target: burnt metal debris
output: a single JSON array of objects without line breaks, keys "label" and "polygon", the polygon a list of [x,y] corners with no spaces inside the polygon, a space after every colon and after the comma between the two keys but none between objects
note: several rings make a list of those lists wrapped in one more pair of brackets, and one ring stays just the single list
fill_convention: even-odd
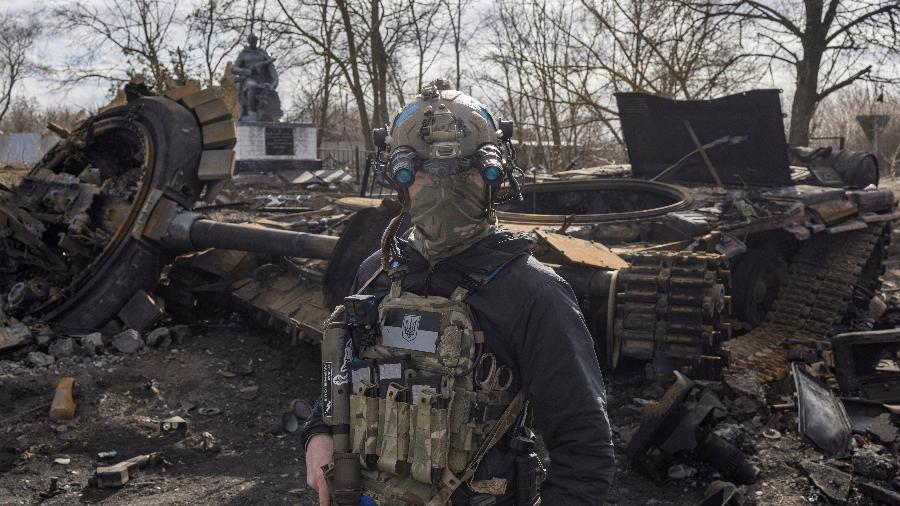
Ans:
[{"label": "burnt metal debris", "polygon": [[793,363],[792,370],[797,400],[798,420],[798,432],[819,448],[829,457],[841,458],[847,456],[851,433],[851,423],[844,406],[836,397],[831,389],[819,381],[800,364]]},{"label": "burnt metal debris", "polygon": [[[880,187],[874,158],[866,153],[788,148],[776,91],[764,90],[707,101],[675,101],[633,93],[617,95],[631,165],[567,171],[523,187],[523,200],[505,205],[496,213],[503,226],[535,237],[535,255],[568,281],[577,295],[601,360],[608,369],[631,368],[642,362],[657,385],[676,379],[659,401],[648,401],[631,437],[622,437],[630,463],[658,480],[691,478],[698,470],[678,463],[690,458],[730,481],[716,481],[703,504],[744,504],[745,486],[757,477],[754,437],[773,445],[795,431],[826,456],[853,458],[853,469],[804,460],[798,464],[830,500],[845,501],[854,491],[884,501],[893,500],[879,452],[896,449],[900,394],[900,331],[893,328],[897,310],[889,307],[875,327],[867,319],[870,302],[878,291],[893,221],[900,217],[892,191]],[[350,290],[359,263],[378,247],[385,226],[401,209],[391,198],[338,197],[325,206],[275,192],[259,206],[216,198],[233,177],[234,122],[213,91],[180,88],[163,97],[134,97],[124,106],[103,110],[74,129],[13,188],[0,187],[0,353],[20,349],[37,368],[74,352],[99,353],[106,344],[124,354],[180,341],[184,325],[146,333],[164,317],[194,321],[208,309],[234,307],[297,341],[319,342],[322,322]],[[220,222],[203,215],[241,208],[278,215],[239,224]],[[127,478],[121,464],[97,472],[101,482],[120,487]],[[291,433],[306,415],[292,408],[281,421]],[[222,411],[208,406],[198,412],[212,416]],[[54,331],[77,336],[53,341]]]},{"label": "burnt metal debris", "polygon": [[869,399],[886,403],[900,403],[900,330],[896,329],[877,330],[843,333],[831,337],[830,342],[833,352],[837,380],[841,390],[847,393],[860,393]]},{"label": "burnt metal debris", "polygon": [[[599,242],[630,264],[623,269],[593,267],[570,255],[548,255],[546,260],[562,264],[558,270],[575,288],[608,366],[617,367],[623,357],[651,361],[657,374],[665,375],[675,367],[691,366],[698,377],[751,377],[755,387],[789,375],[785,346],[791,341],[820,341],[844,329],[845,319],[865,312],[878,286],[892,221],[900,217],[892,191],[877,188],[878,178],[871,155],[825,150],[792,156],[783,136],[783,119],[776,90],[760,90],[714,100],[676,101],[635,93],[617,94],[632,178],[622,178],[623,169],[582,171],[594,177],[525,185],[523,201],[503,207],[497,214],[502,223],[517,230],[564,231],[570,238]],[[722,138],[733,140],[703,147]]]},{"label": "burnt metal debris", "polygon": [[142,330],[150,327],[164,311],[164,304],[154,293],[163,266],[177,253],[216,247],[328,259],[338,239],[334,237],[210,221],[190,210],[200,197],[213,198],[218,186],[232,176],[235,133],[232,119],[217,112],[226,106],[209,90],[176,89],[166,97],[139,97],[123,106],[106,110],[82,123],[46,155],[15,188],[0,192],[0,234],[4,256],[0,292],[5,294],[2,310],[13,319],[36,318],[71,331],[103,330],[110,334],[126,328]]}]

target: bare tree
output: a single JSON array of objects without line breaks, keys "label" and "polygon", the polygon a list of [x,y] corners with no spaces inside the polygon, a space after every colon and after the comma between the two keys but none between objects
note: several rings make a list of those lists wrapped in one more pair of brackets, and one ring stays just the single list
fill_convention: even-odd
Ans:
[{"label": "bare tree", "polygon": [[[53,10],[53,16],[58,28],[81,38],[76,56],[67,65],[65,72],[67,82],[78,82],[90,79],[99,79],[123,83],[136,75],[145,75],[153,89],[160,93],[166,90],[173,73],[167,57],[173,57],[177,62],[179,45],[174,44],[174,27],[179,21],[176,3],[164,0],[106,0],[101,3],[74,2],[63,4]],[[125,66],[118,63],[107,63],[104,58],[110,50],[125,58]]]},{"label": "bare tree", "polygon": [[461,68],[460,64],[461,56],[465,48],[467,39],[469,34],[464,32],[464,15],[471,5],[473,0],[443,0],[448,13],[448,20],[450,25],[452,36],[456,89],[461,89]]},{"label": "bare tree", "polygon": [[236,13],[237,0],[202,0],[189,15],[189,33],[193,42],[191,49],[198,51],[202,74],[201,81],[207,86],[213,86],[218,82],[225,66],[241,43],[248,29],[248,24],[245,18]]},{"label": "bare tree", "polygon": [[584,18],[585,25],[578,33],[577,40],[584,53],[585,65],[591,70],[604,76],[615,91],[640,91],[668,97],[688,99],[705,98],[726,92],[743,83],[750,74],[750,68],[743,63],[737,33],[728,29],[727,23],[709,16],[709,11],[665,0],[616,0],[610,1],[580,0],[586,11]]},{"label": "bare tree", "polygon": [[897,25],[900,20],[900,3],[896,0],[790,0],[767,2],[755,0],[724,0],[703,4],[704,9],[711,9],[711,14],[733,20],[747,33],[756,33],[759,43],[748,55],[785,65],[793,71],[795,87],[791,107],[789,142],[794,145],[805,145],[809,143],[810,125],[818,104],[830,95],[860,80],[887,81],[898,82],[896,65],[892,67],[893,75],[881,75],[874,66],[888,63],[900,54],[900,32]]},{"label": "bare tree", "polygon": [[[361,136],[369,149],[373,149],[371,137],[372,125],[382,125],[389,121],[388,109],[392,103],[388,93],[399,65],[395,56],[409,40],[409,13],[399,4],[386,7],[380,0],[276,0],[279,9],[265,21],[270,30],[284,37],[301,41],[311,53],[327,60],[336,67],[341,83],[352,95],[359,114]],[[333,38],[321,30],[323,16],[331,16],[332,12],[340,26],[331,33]]]},{"label": "bare tree", "polygon": [[554,2],[550,0],[529,0],[525,2],[498,2],[495,14],[488,24],[493,35],[484,45],[490,48],[484,56],[495,65],[486,65],[478,80],[492,85],[488,93],[501,93],[505,98],[501,109],[520,125],[521,139],[535,143],[542,165],[551,170],[565,166],[567,161],[593,153],[601,146],[606,153],[611,140],[621,144],[612,94],[617,91],[639,91],[677,98],[705,98],[729,90],[749,76],[751,68],[747,60],[741,58],[737,39],[725,21],[711,18],[682,5],[664,0],[583,0],[579,3]]},{"label": "bare tree", "polygon": [[[437,1],[425,2],[419,0],[408,0],[408,7],[410,18],[410,29],[413,36],[411,42],[415,52],[415,59],[417,68],[416,81],[416,91],[421,90],[425,73],[430,69],[440,55],[441,50],[447,38],[446,32],[440,28],[448,20],[442,16],[441,4]],[[457,88],[459,88],[459,62],[457,57]],[[455,37],[457,33],[454,22],[450,20],[451,26]],[[455,42],[454,48],[459,52],[459,42]],[[402,88],[397,94],[402,101]]]},{"label": "bare tree", "polygon": [[29,53],[37,37],[41,31],[41,26],[36,17],[8,14],[0,14],[0,122],[5,117],[13,102],[15,91],[21,80],[35,73],[40,67],[29,59]]},{"label": "bare tree", "polygon": [[0,123],[0,131],[7,132],[23,132],[42,133],[46,132],[48,122],[53,122],[66,128],[72,128],[80,119],[80,115],[84,113],[76,109],[71,109],[64,105],[56,104],[43,106],[34,98],[28,98],[17,96],[8,109],[8,113]]}]

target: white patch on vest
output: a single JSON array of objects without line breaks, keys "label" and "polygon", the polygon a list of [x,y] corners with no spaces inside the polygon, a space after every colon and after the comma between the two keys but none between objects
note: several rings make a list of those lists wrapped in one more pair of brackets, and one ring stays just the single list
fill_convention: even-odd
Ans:
[{"label": "white patch on vest", "polygon": [[379,370],[379,377],[381,380],[396,379],[401,379],[403,375],[402,372],[402,367],[400,363],[385,363],[383,364],[378,364]]}]

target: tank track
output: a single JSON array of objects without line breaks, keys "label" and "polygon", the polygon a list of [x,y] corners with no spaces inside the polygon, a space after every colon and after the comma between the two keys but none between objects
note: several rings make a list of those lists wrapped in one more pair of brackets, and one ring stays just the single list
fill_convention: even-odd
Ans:
[{"label": "tank track", "polygon": [[723,255],[692,252],[653,252],[622,255],[631,265],[620,272],[616,283],[615,312],[612,328],[612,341],[608,345],[609,365],[616,366],[620,355],[653,361],[657,369],[686,364],[717,370],[723,365],[720,348],[721,342],[730,336],[730,324],[723,322],[723,315],[730,306],[730,297],[725,295],[730,284],[730,273]]},{"label": "tank track", "polygon": [[[723,346],[729,357],[728,374],[736,374],[746,370],[756,370],[764,382],[773,381],[787,376],[789,366],[784,357],[784,344],[786,340],[813,341],[831,335],[851,306],[853,293],[867,263],[873,255],[883,255],[888,241],[881,238],[890,232],[890,227],[879,223],[864,230],[849,232],[838,237],[821,235],[804,242],[790,264],[786,282],[780,290],[764,324],[739,337],[726,342]],[[883,251],[875,251],[880,243]]]}]

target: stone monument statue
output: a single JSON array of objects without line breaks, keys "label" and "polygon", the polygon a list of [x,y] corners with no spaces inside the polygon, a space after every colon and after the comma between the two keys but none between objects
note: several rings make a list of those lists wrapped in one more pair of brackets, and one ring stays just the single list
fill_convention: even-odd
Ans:
[{"label": "stone monument statue", "polygon": [[239,87],[238,100],[240,107],[240,114],[239,121],[277,122],[283,114],[281,109],[279,96],[276,90],[278,83],[278,76],[274,64],[274,58],[270,57],[265,50],[257,46],[258,37],[251,33],[248,37],[248,44],[239,54],[232,67],[232,72]]}]

